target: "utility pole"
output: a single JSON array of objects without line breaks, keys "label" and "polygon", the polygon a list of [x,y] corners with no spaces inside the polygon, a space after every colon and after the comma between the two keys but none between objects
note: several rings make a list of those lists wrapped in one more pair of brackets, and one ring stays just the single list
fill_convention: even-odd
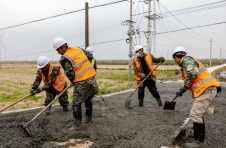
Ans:
[{"label": "utility pole", "polygon": [[211,66],[211,58],[212,46],[212,39],[210,39],[210,68]]},{"label": "utility pole", "polygon": [[[152,18],[153,22],[153,33],[154,31],[153,35],[154,39],[153,38],[154,42],[153,45],[154,43],[153,53],[156,57],[156,23],[155,25],[156,22],[154,18],[154,21]],[[154,11],[153,12],[154,14],[153,15],[155,19],[156,12],[156,0],[153,0]]]},{"label": "utility pole", "polygon": [[88,6],[88,2],[86,2],[85,5],[85,51],[88,46],[89,48],[89,18],[88,11],[89,7]]},{"label": "utility pole", "polygon": [[221,46],[220,48],[220,53],[221,63],[221,65],[223,61],[222,60],[222,55]]},{"label": "utility pole", "polygon": [[151,24],[150,26],[151,16],[150,12],[151,10],[151,0],[149,0],[148,6],[149,4],[148,9],[148,26],[147,41],[147,51],[150,55],[151,51]]},{"label": "utility pole", "polygon": [[133,40],[133,36],[132,29],[133,31],[132,24],[132,0],[130,2],[130,34],[129,38],[130,42],[129,49],[129,76],[128,81],[131,82],[131,75],[132,61],[132,54]]}]

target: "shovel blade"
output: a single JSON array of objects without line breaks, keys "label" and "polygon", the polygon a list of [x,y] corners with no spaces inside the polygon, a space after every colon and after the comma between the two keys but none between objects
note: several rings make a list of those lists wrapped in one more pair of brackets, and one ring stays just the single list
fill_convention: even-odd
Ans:
[{"label": "shovel blade", "polygon": [[21,125],[26,134],[30,137],[32,136],[31,132],[28,130],[30,129],[28,129],[26,124],[22,123]]},{"label": "shovel blade", "polygon": [[125,102],[125,105],[126,109],[132,109],[130,107],[131,97],[128,97]]},{"label": "shovel blade", "polygon": [[176,102],[174,102],[166,101],[164,105],[163,111],[164,110],[174,110],[175,108]]}]

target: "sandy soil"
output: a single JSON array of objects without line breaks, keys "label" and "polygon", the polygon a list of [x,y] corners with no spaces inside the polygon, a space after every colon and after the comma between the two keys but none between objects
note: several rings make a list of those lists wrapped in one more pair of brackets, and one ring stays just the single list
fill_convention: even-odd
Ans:
[{"label": "sandy soil", "polygon": [[[180,125],[185,118],[189,116],[190,109],[192,105],[193,101],[190,93],[185,93],[182,98],[177,98],[175,111],[167,111],[157,105],[156,101],[146,89],[146,93],[144,101],[144,107],[138,107],[137,92],[134,95],[131,102],[132,110],[126,110],[124,106],[125,99],[129,96],[131,92],[110,96],[105,98],[108,104],[105,108],[100,98],[95,98],[93,101],[94,106],[93,119],[93,124],[88,124],[82,123],[82,129],[70,133],[67,129],[71,127],[73,123],[72,111],[63,112],[61,107],[57,107],[53,108],[53,113],[49,116],[43,115],[28,126],[34,137],[28,137],[21,127],[21,123],[27,122],[33,118],[35,114],[31,114],[19,117],[0,119],[0,134],[1,148],[12,147],[16,148],[18,147],[47,148],[64,147],[51,143],[51,141],[60,142],[68,141],[68,139],[80,139],[92,141],[94,144],[90,147],[101,148],[129,148],[133,147],[146,148],[160,148],[160,146],[169,146],[171,143],[171,137],[174,132]],[[215,113],[213,115],[205,114],[206,130],[206,148],[222,148],[226,147],[226,123],[225,125],[226,111],[226,85],[222,85],[222,91],[219,97],[215,98],[211,106],[215,108]],[[175,82],[163,83],[157,86],[163,102],[170,100],[175,96],[175,92],[181,87],[181,83]],[[83,119],[84,121],[85,109],[83,103]]]},{"label": "sandy soil", "polygon": [[[98,68],[104,68],[115,69],[124,68],[125,69],[129,69],[128,65],[98,65]],[[179,66],[175,65],[160,65],[158,68],[158,70],[171,70],[180,69]]]}]

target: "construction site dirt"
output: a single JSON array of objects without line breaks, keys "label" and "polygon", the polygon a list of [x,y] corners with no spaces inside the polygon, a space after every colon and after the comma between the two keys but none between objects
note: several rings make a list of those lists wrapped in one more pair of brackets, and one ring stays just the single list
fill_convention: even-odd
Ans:
[{"label": "construction site dirt", "polygon": [[[190,93],[186,92],[183,96],[175,100],[176,104],[175,110],[171,111],[163,110],[163,106],[158,106],[156,101],[146,88],[144,103],[144,107],[138,107],[137,91],[132,98],[131,105],[132,109],[128,110],[124,107],[126,98],[133,92],[123,93],[105,97],[107,104],[106,108],[100,98],[95,98],[93,101],[93,124],[88,124],[82,123],[82,129],[75,131],[67,131],[72,126],[73,122],[72,110],[71,109],[67,112],[63,112],[61,106],[53,107],[51,115],[42,115],[28,126],[29,129],[33,135],[32,137],[28,137],[21,126],[21,123],[25,123],[32,119],[37,114],[28,114],[24,116],[7,118],[0,119],[0,148],[40,148],[44,147],[48,148],[63,147],[51,142],[64,142],[70,139],[81,139],[84,141],[92,141],[94,144],[90,147],[107,148],[159,148],[162,146],[169,146],[172,141],[171,137],[176,129],[179,127],[185,118],[189,117],[190,110],[193,103],[193,100]],[[222,92],[213,101],[211,105],[215,109],[215,113],[213,115],[207,114],[204,115],[206,126],[206,133],[205,148],[226,148],[226,141],[225,143],[226,136],[226,85],[222,85]],[[174,97],[177,90],[182,87],[182,83],[178,82],[170,82],[168,83],[162,83],[157,85],[160,94],[163,102],[169,101]],[[85,108],[83,103],[83,121],[85,116]]]}]

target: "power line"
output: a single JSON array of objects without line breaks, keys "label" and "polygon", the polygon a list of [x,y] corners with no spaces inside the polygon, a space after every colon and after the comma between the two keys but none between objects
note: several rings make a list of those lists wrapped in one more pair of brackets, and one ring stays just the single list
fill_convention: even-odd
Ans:
[{"label": "power line", "polygon": [[[172,15],[180,22],[187,28],[194,33],[199,36],[203,38],[205,37],[203,37],[194,31],[186,25],[179,19],[169,11],[161,2],[159,2],[161,6],[162,5],[169,13],[171,13],[171,15]],[[206,40],[206,39],[205,38],[205,40]]]},{"label": "power line", "polygon": [[[189,33],[185,31],[183,32],[195,38],[203,41],[203,39],[197,38],[197,37],[192,35]],[[176,25],[166,18],[165,19],[176,27],[180,29],[182,29]],[[159,14],[159,13],[155,8],[151,8],[154,10]]]},{"label": "power line", "polygon": [[[41,19],[29,22],[16,25],[8,27],[2,28],[0,30],[2,30],[16,27],[29,24],[39,22],[45,20],[54,18],[69,14],[70,14],[81,11],[86,10],[84,9],[81,9],[73,11],[65,13],[64,13],[57,15]],[[104,4],[93,6],[88,8],[90,9],[104,6],[118,3],[126,1],[127,0],[119,0],[121,1],[117,1]]]},{"label": "power line", "polygon": [[[125,40],[126,42],[126,38],[124,39],[113,40],[109,41],[96,43],[90,44],[91,45],[105,44],[106,43],[115,42]],[[37,54],[41,53],[45,53],[50,52],[55,50],[48,50],[50,51],[42,52],[41,52],[29,54],[16,56],[11,56],[14,57],[19,57],[24,56]],[[218,23],[206,25],[194,27],[191,28],[194,28],[205,27],[215,25],[226,23],[226,22],[220,22],[222,23]],[[175,31],[171,31],[167,32],[157,33],[158,34],[171,33],[169,32],[183,31],[181,30],[177,30]],[[73,47],[77,47],[84,46],[86,45],[82,45],[78,46],[70,46]],[[144,37],[146,36],[142,36],[140,37]],[[186,27],[185,30],[187,29]],[[195,49],[194,51],[196,51]],[[9,58],[11,58],[10,56]]]},{"label": "power line", "polygon": [[6,57],[8,58],[19,57],[31,55],[43,53],[45,53],[50,52],[55,50],[48,50],[50,51],[41,52],[29,54],[16,56]]},{"label": "power line", "polygon": [[[198,9],[186,11],[184,12],[180,12],[172,13],[176,16],[177,15],[182,15],[196,12],[202,11],[209,10],[222,7],[226,6],[226,4],[220,4],[222,5],[218,5],[205,8]],[[171,17],[173,15],[168,14],[164,14],[163,17],[163,18],[167,17]]]},{"label": "power line", "polygon": [[175,32],[182,31],[190,29],[198,28],[210,26],[222,24],[225,24],[226,22],[219,22],[221,23],[217,23],[205,25],[193,27],[181,29],[180,30],[176,30],[164,32],[156,33],[157,34],[162,34]]}]

